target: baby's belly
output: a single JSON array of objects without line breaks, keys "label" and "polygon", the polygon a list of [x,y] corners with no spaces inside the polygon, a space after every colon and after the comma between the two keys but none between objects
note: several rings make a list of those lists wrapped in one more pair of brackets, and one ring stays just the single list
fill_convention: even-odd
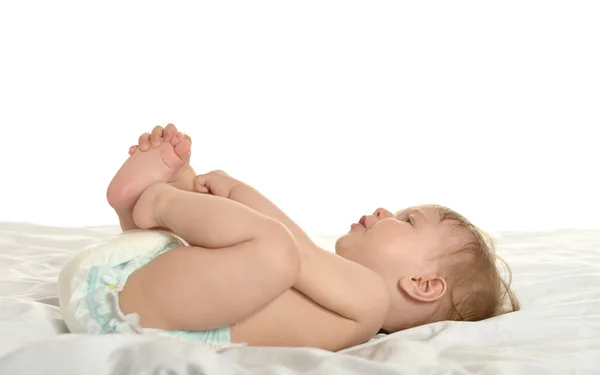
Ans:
[{"label": "baby's belly", "polygon": [[306,308],[297,308],[302,305],[315,303],[303,294],[294,289],[289,289],[275,300],[252,316],[232,327],[231,328],[231,336],[232,342],[237,343],[243,342],[253,346],[300,346],[306,342],[307,338],[303,336],[303,325],[307,323],[307,317],[298,315],[302,311],[306,311]]}]

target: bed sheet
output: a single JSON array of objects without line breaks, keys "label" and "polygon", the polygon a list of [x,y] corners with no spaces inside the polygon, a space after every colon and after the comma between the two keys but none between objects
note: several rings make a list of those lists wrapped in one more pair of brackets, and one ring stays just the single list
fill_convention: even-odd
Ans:
[{"label": "bed sheet", "polygon": [[[430,374],[600,374],[600,230],[565,230],[529,232],[504,232],[494,234],[499,252],[511,265],[514,275],[514,285],[523,307],[522,311],[475,323],[459,322],[444,322],[423,326],[386,336],[379,336],[365,344],[336,353],[307,348],[279,348],[237,347],[215,352],[197,343],[164,337],[136,336],[93,336],[68,334],[57,306],[56,277],[61,267],[73,253],[96,241],[118,233],[118,227],[57,228],[23,223],[0,223],[0,374],[72,374],[166,373],[189,374]],[[333,246],[335,236],[315,236],[316,241],[329,249]]]}]

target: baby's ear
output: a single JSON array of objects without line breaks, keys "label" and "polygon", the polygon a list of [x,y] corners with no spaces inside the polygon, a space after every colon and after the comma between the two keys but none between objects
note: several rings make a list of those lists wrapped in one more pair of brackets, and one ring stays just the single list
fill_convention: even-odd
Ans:
[{"label": "baby's ear", "polygon": [[447,285],[445,279],[436,275],[429,275],[427,276],[422,276],[404,277],[399,280],[398,286],[406,295],[415,300],[422,302],[433,302],[437,301],[443,297],[447,290]]}]

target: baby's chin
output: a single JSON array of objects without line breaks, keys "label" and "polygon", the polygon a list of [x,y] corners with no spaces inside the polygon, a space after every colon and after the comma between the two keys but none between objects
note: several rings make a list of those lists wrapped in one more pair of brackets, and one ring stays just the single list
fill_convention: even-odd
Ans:
[{"label": "baby's chin", "polygon": [[337,239],[334,246],[335,252],[338,253],[340,249],[343,249],[344,245],[344,244],[347,240],[348,234],[344,234],[346,235],[343,235],[338,238]]},{"label": "baby's chin", "polygon": [[338,238],[335,243],[334,250],[337,255],[344,257],[347,253],[350,246],[348,246],[350,241],[351,241],[350,234],[346,234]]}]

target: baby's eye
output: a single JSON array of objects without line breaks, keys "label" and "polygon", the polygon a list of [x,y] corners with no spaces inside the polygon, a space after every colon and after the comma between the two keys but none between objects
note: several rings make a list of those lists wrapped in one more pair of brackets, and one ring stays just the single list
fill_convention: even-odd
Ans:
[{"label": "baby's eye", "polygon": [[407,216],[404,221],[414,226],[413,221],[411,216]]}]

